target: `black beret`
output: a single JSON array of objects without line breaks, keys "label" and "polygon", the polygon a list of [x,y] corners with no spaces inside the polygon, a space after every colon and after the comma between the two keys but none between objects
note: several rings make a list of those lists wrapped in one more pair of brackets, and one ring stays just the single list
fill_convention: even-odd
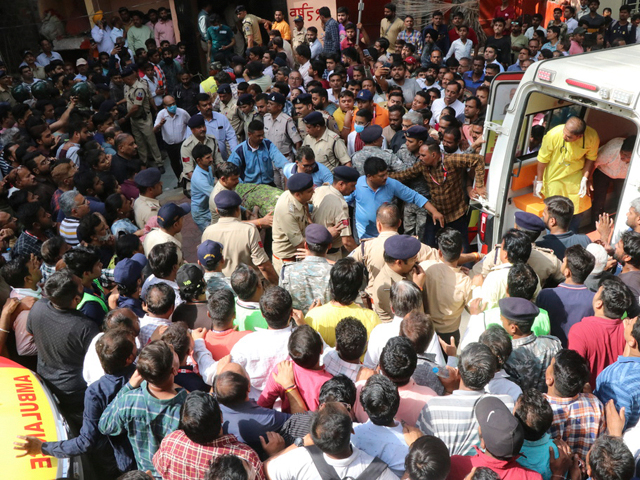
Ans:
[{"label": "black beret", "polygon": [[539,315],[540,310],[537,306],[527,299],[515,297],[507,297],[499,300],[500,314],[509,320],[518,321],[531,321]]},{"label": "black beret", "polygon": [[517,226],[523,229],[535,232],[541,232],[545,230],[546,226],[544,222],[541,218],[534,214],[528,212],[520,211],[515,212],[515,222]]},{"label": "black beret", "polygon": [[235,208],[241,205],[242,201],[241,197],[234,191],[230,190],[223,190],[216,195],[214,199],[215,204],[217,208],[226,209]]},{"label": "black beret", "polygon": [[205,120],[203,115],[199,114],[195,114],[189,119],[187,124],[189,128],[194,128],[199,127],[205,125]]},{"label": "black beret", "polygon": [[283,105],[286,103],[286,97],[280,93],[276,92],[272,92],[268,97],[268,100]]},{"label": "black beret", "polygon": [[300,104],[304,104],[308,105],[312,104],[312,95],[307,93],[301,93],[293,100],[293,104],[295,105]]},{"label": "black beret", "polygon": [[289,190],[293,193],[300,192],[308,189],[313,186],[313,178],[311,175],[304,173],[296,173],[290,177],[287,181],[287,186]]},{"label": "black beret", "polygon": [[417,238],[406,235],[394,235],[386,240],[384,244],[384,252],[391,258],[399,260],[406,260],[415,256],[420,250],[422,246],[421,242]]},{"label": "black beret", "polygon": [[370,125],[365,127],[360,136],[362,140],[365,144],[372,143],[376,141],[382,137],[382,133],[383,129],[380,125]]},{"label": "black beret", "polygon": [[428,138],[429,134],[429,130],[423,126],[418,125],[414,125],[405,131],[405,138],[411,138],[420,140],[424,140]]},{"label": "black beret", "polygon": [[308,243],[323,245],[329,245],[333,243],[333,239],[327,228],[319,224],[311,224],[306,227],[305,232],[305,238]]},{"label": "black beret", "polygon": [[138,185],[145,187],[153,187],[161,181],[161,173],[158,168],[152,167],[154,168],[148,168],[137,173],[134,178],[134,182]]},{"label": "black beret", "polygon": [[360,175],[356,169],[351,167],[345,166],[337,166],[333,172],[334,178],[347,182],[353,182],[357,181]]},{"label": "black beret", "polygon": [[321,125],[324,120],[322,113],[315,111],[310,113],[303,118],[303,122],[306,124],[311,125]]},{"label": "black beret", "polygon": [[221,84],[218,88],[217,92],[220,94],[222,93],[225,94],[232,93],[232,91],[230,85],[225,83],[226,84]]},{"label": "black beret", "polygon": [[128,66],[122,71],[121,76],[124,77],[122,78],[127,77],[135,73],[137,73],[135,69],[130,66]]},{"label": "black beret", "polygon": [[237,105],[239,106],[244,105],[250,105],[254,102],[254,98],[251,94],[247,93],[248,94],[244,94],[240,95],[237,101]]}]

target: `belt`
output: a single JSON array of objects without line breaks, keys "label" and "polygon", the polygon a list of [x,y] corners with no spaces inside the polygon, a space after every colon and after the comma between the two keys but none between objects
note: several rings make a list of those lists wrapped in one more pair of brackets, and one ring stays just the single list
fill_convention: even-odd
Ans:
[{"label": "belt", "polygon": [[336,253],[340,251],[342,249],[340,248],[332,248],[328,250],[327,253],[330,254]]},{"label": "belt", "polygon": [[296,262],[297,260],[297,258],[296,257],[282,258],[282,259],[278,257],[274,254],[271,255],[274,257],[274,258],[283,262]]}]

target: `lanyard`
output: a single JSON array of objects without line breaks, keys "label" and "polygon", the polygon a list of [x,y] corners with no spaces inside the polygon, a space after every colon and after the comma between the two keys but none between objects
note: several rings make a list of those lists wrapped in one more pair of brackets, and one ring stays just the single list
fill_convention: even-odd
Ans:
[{"label": "lanyard", "polygon": [[432,181],[437,185],[439,186],[445,182],[447,178],[448,174],[448,172],[444,165],[444,163],[445,162],[441,161],[441,165],[443,170],[443,178],[442,183],[439,182],[435,180],[435,179],[430,172],[429,174],[430,176]]}]

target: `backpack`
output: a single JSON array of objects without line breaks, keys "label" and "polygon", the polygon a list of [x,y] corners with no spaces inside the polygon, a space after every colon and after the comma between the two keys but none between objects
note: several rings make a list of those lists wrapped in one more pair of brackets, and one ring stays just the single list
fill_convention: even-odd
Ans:
[{"label": "backpack", "polygon": [[[325,461],[322,451],[315,445],[304,446],[310,455],[315,466],[323,480],[347,480],[340,478],[334,468]],[[377,457],[374,457],[374,459],[360,475],[353,480],[372,480],[376,479],[388,468],[387,464]],[[353,477],[345,477],[350,479]]]}]

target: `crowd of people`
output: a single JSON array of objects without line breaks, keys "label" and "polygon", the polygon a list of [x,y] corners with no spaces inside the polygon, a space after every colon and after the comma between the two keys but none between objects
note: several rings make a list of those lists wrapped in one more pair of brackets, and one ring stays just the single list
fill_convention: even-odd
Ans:
[{"label": "crowd of people", "polygon": [[[96,12],[89,58],[65,59],[43,38],[39,55],[28,49],[15,73],[0,65],[0,237],[2,249],[0,276],[0,353],[37,373],[54,396],[71,432],[69,440],[47,441],[23,431],[15,441],[16,456],[82,457],[86,479],[269,479],[515,479],[628,480],[635,476],[640,444],[640,198],[623,207],[629,231],[614,235],[604,199],[611,183],[620,192],[636,139],[617,137],[601,147],[597,132],[576,116],[559,125],[534,125],[528,153],[538,152],[538,176],[532,191],[545,201],[542,217],[520,211],[496,247],[484,256],[469,243],[469,202],[486,196],[483,128],[492,79],[502,71],[525,71],[536,61],[634,43],[640,18],[622,5],[618,21],[599,13],[599,0],[557,8],[545,29],[540,15],[518,15],[507,0],[495,10],[490,38],[466,25],[463,10],[433,14],[424,29],[387,3],[376,35],[350,19],[347,7],[318,9],[322,32],[297,17],[290,26],[281,10],[265,20],[239,6],[227,16],[205,1],[196,21],[202,51],[187,51],[166,8],[144,14],[123,7],[109,18]],[[596,236],[577,233],[589,210]],[[196,82],[198,57],[206,58],[209,76]],[[188,250],[184,236],[202,236],[194,252]]]}]

